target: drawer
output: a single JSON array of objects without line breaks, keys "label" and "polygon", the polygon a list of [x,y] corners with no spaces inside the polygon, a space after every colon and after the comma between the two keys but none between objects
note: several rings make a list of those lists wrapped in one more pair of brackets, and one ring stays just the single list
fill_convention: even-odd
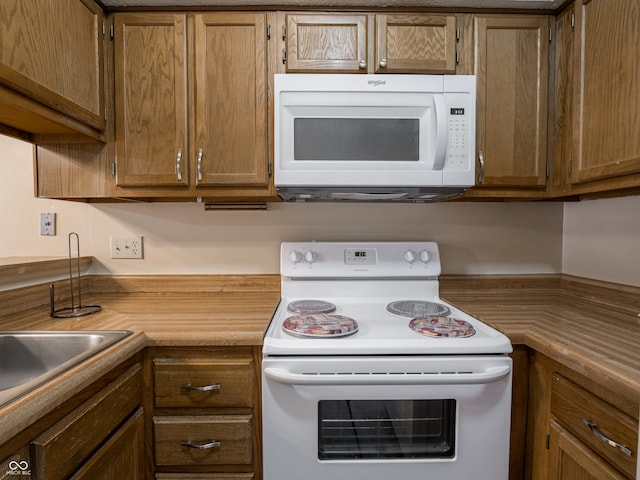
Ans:
[{"label": "drawer", "polygon": [[32,468],[35,477],[50,480],[67,478],[130,414],[141,403],[142,383],[142,369],[140,364],[136,364],[87,401],[78,407],[31,442],[31,448],[34,464]]},{"label": "drawer", "polygon": [[250,480],[254,479],[254,473],[187,473],[189,474],[181,473],[172,474],[156,474],[155,479],[158,480]]},{"label": "drawer", "polygon": [[154,429],[156,465],[251,465],[253,460],[252,441],[253,432],[251,415],[199,415],[195,416],[157,416],[153,418]]},{"label": "drawer", "polygon": [[255,390],[254,365],[252,358],[216,359],[193,357],[195,358],[157,358],[153,360],[155,397],[155,407],[252,407],[254,403]]},{"label": "drawer", "polygon": [[[637,455],[638,422],[608,403],[562,376],[554,372],[551,393],[551,413],[564,428],[602,457],[631,478],[635,478]],[[606,440],[608,439],[629,449],[629,454],[623,452],[623,447],[617,447]]]}]

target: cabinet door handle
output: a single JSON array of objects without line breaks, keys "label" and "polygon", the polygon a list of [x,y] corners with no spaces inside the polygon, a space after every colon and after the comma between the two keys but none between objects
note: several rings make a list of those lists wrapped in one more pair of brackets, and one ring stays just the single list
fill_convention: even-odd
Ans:
[{"label": "cabinet door handle", "polygon": [[191,441],[183,441],[182,440],[181,445],[191,448],[198,449],[206,450],[204,449],[220,448],[221,446],[221,442],[219,441],[211,441],[199,444],[194,443]]},{"label": "cabinet door handle", "polygon": [[201,386],[197,387],[190,384],[185,384],[181,386],[181,390],[187,392],[192,391],[203,392],[216,391],[221,389],[221,385],[219,384],[213,384]]},{"label": "cabinet door handle", "polygon": [[596,437],[606,443],[612,447],[617,449],[626,455],[630,457],[632,456],[632,451],[625,445],[617,442],[605,436],[595,423],[593,423],[587,419],[583,417],[583,422],[591,431]]},{"label": "cabinet door handle", "polygon": [[183,178],[182,173],[181,163],[182,159],[182,148],[178,148],[176,164],[176,168],[177,180],[181,182]]},{"label": "cabinet door handle", "polygon": [[198,181],[202,181],[203,179],[202,168],[203,150],[201,147],[198,152],[197,163],[197,177]]},{"label": "cabinet door handle", "polygon": [[480,167],[480,171],[478,174],[478,183],[481,183],[480,184],[484,182],[485,174],[485,162],[484,158],[483,153],[484,152],[480,151],[478,153],[478,158]]}]

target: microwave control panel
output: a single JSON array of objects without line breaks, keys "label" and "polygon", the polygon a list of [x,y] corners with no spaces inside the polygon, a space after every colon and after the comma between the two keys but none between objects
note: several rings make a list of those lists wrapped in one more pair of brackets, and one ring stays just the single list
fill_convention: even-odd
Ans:
[{"label": "microwave control panel", "polygon": [[448,129],[447,155],[445,161],[446,167],[450,169],[468,169],[470,160],[476,155],[469,148],[476,143],[471,141],[470,136],[476,133],[470,129],[472,121],[470,121],[471,109],[469,105],[470,99],[470,95],[466,94],[446,93]]}]

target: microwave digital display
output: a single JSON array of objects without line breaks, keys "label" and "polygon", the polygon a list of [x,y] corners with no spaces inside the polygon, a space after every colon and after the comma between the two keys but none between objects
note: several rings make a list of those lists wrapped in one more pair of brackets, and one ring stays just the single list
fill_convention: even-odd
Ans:
[{"label": "microwave digital display", "polygon": [[450,110],[450,114],[453,115],[464,115],[465,113],[465,109],[463,108],[451,108]]}]

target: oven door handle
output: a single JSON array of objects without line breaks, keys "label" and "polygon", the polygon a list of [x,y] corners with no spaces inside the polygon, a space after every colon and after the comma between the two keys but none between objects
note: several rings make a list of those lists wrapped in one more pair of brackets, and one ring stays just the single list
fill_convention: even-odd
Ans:
[{"label": "oven door handle", "polygon": [[511,370],[511,365],[489,367],[482,372],[442,373],[394,373],[336,374],[328,373],[308,374],[291,372],[285,369],[269,367],[264,369],[264,373],[267,378],[279,383],[294,385],[455,385],[486,384],[496,382],[507,376]]}]

